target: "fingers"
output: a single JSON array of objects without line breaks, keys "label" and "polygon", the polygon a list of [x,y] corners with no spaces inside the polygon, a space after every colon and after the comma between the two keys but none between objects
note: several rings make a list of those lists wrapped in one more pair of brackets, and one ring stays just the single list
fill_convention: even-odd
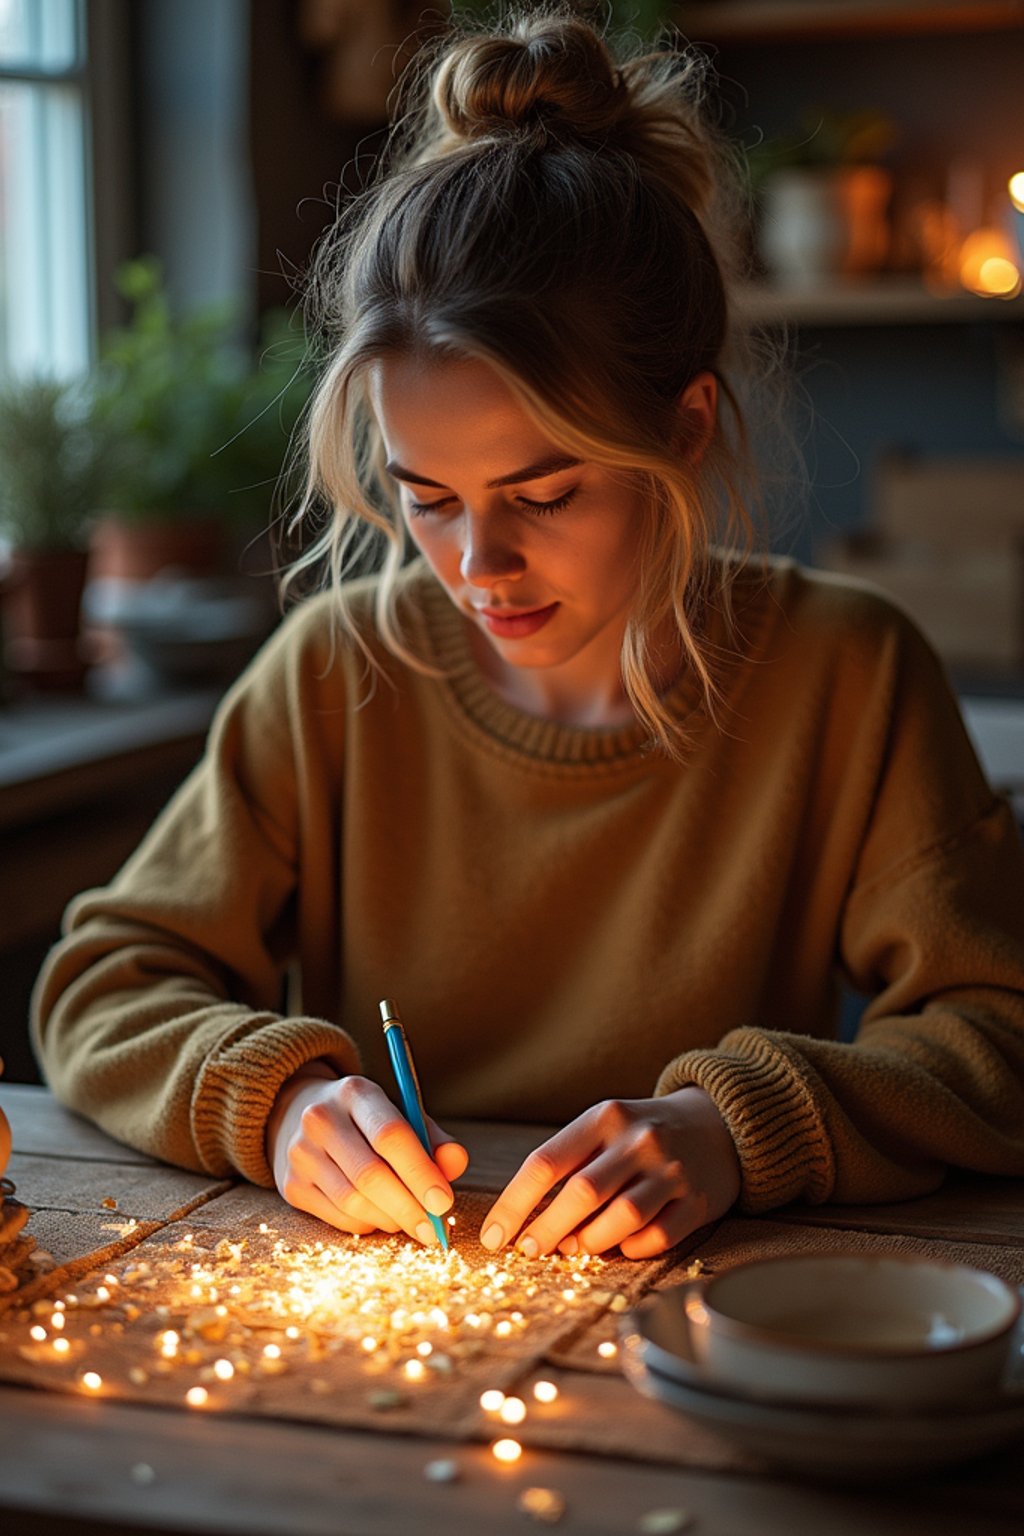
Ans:
[{"label": "fingers", "polygon": [[449,1181],[454,1181],[464,1173],[469,1163],[469,1154],[465,1147],[451,1138],[431,1117],[427,1116],[426,1121],[428,1132],[431,1138],[434,1159]]},{"label": "fingers", "polygon": [[692,1195],[667,1203],[655,1220],[639,1231],[620,1241],[619,1246],[624,1256],[631,1259],[643,1259],[652,1257],[669,1249],[706,1224],[707,1216],[706,1203]]},{"label": "fingers", "polygon": [[630,1234],[645,1226],[679,1190],[678,1169],[668,1169],[631,1179],[620,1154],[611,1150],[591,1162],[585,1169],[571,1177],[552,1203],[532,1221],[520,1239],[518,1246],[525,1252],[530,1252],[530,1242],[536,1244],[535,1253],[553,1252],[567,1233],[576,1233],[579,1250],[598,1253],[617,1245]]},{"label": "fingers", "polygon": [[288,1202],[351,1230],[405,1231],[412,1238],[429,1245],[438,1242],[427,1212],[439,1216],[451,1207],[453,1196],[447,1170],[457,1177],[469,1162],[465,1150],[434,1128],[444,1149],[437,1163],[425,1150],[412,1128],[378,1085],[356,1075],[337,1081],[315,1081],[301,1086],[284,1108],[272,1135],[275,1181]]},{"label": "fingers", "polygon": [[353,1121],[363,1134],[370,1153],[355,1148],[346,1165],[346,1173],[358,1190],[393,1215],[407,1231],[423,1224],[425,1213],[440,1215],[450,1209],[455,1197],[446,1176],[424,1148],[410,1125],[379,1089],[376,1095],[362,1097],[353,1108]]},{"label": "fingers", "polygon": [[308,1189],[316,1189],[334,1208],[333,1224],[354,1231],[378,1230],[393,1233],[399,1230],[399,1224],[359,1193],[337,1165],[324,1153],[300,1144],[293,1149],[290,1171],[296,1182],[295,1197],[285,1196],[300,1209],[309,1209],[304,1196]]},{"label": "fingers", "polygon": [[[586,1123],[586,1117],[582,1117],[551,1138],[526,1159],[482,1222],[481,1241],[483,1246],[493,1251],[514,1238],[537,1204],[569,1173],[576,1169],[594,1149],[593,1140]],[[531,1236],[521,1247],[531,1257],[542,1250]],[[558,1236],[564,1236],[568,1229],[564,1227]]]}]

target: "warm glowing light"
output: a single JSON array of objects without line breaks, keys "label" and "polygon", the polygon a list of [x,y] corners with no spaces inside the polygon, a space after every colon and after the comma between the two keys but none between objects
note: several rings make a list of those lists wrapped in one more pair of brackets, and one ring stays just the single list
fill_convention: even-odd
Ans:
[{"label": "warm glowing light", "polygon": [[503,1319],[496,1324],[494,1331],[496,1337],[508,1337],[512,1331],[512,1324],[508,1319]]},{"label": "warm glowing light", "polygon": [[281,1358],[281,1349],[279,1345],[272,1343],[266,1345],[263,1350],[264,1358],[276,1360]]},{"label": "warm glowing light", "polygon": [[209,1395],[207,1389],[201,1386],[194,1386],[188,1390],[185,1396],[185,1400],[188,1405],[196,1408],[205,1406],[207,1404]]},{"label": "warm glowing light", "polygon": [[235,1374],[235,1368],[231,1361],[225,1358],[221,1358],[214,1363],[213,1370],[215,1375],[219,1380],[226,1381],[232,1379]]},{"label": "warm glowing light", "polygon": [[96,1371],[87,1371],[82,1374],[81,1380],[84,1387],[91,1391],[98,1391],[102,1386],[102,1378]]},{"label": "warm glowing light", "polygon": [[426,1373],[426,1368],[422,1360],[418,1359],[409,1359],[404,1366],[404,1373],[407,1379],[414,1381],[419,1381],[423,1379]]},{"label": "warm glowing light", "polygon": [[66,1318],[63,1312],[54,1312],[50,1320],[51,1326],[55,1329],[60,1330],[64,1328],[66,1324]]},{"label": "warm glowing light", "polygon": [[1007,235],[999,228],[993,226],[976,229],[963,243],[960,253],[960,281],[965,288],[983,297],[1013,298],[1021,291],[1021,274]]},{"label": "warm glowing light", "polygon": [[597,1352],[599,1356],[606,1359],[615,1357],[617,1354],[617,1345],[611,1341],[604,1341],[598,1345]]},{"label": "warm glowing light", "polygon": [[504,1423],[512,1424],[522,1423],[526,1416],[526,1406],[522,1399],[514,1396],[508,1396],[504,1401],[500,1409],[499,1416]]},{"label": "warm glowing light", "polygon": [[371,1336],[364,1336],[361,1340],[361,1348],[367,1353],[372,1353],[378,1348],[378,1340]]},{"label": "warm glowing light", "polygon": [[533,1389],[533,1394],[536,1400],[543,1403],[552,1403],[559,1397],[559,1390],[556,1384],[549,1381],[543,1380],[535,1383]]},{"label": "warm glowing light", "polygon": [[110,1300],[111,1293],[109,1288],[104,1285],[97,1286],[96,1296],[98,1301],[105,1302]]},{"label": "warm glowing light", "polygon": [[1008,188],[1011,199],[1015,207],[1019,211],[1024,212],[1024,169],[1012,175],[1009,180]]},{"label": "warm glowing light", "polygon": [[47,1337],[46,1329],[38,1324],[31,1327],[29,1331],[31,1338],[37,1342],[43,1342]]},{"label": "warm glowing light", "polygon": [[979,274],[982,291],[993,296],[1014,297],[1021,291],[1021,274],[1013,261],[999,256],[991,256],[982,263]]},{"label": "warm glowing light", "polygon": [[481,1408],[486,1412],[495,1413],[500,1411],[505,1401],[505,1395],[500,1389],[488,1389],[482,1393],[479,1400]]},{"label": "warm glowing light", "polygon": [[513,1463],[519,1460],[522,1454],[522,1448],[519,1442],[510,1438],[495,1441],[491,1447],[492,1455],[497,1461],[507,1464]]},{"label": "warm glowing light", "polygon": [[70,1348],[70,1342],[65,1338],[56,1338],[53,1344],[54,1351],[59,1354],[65,1354],[69,1352]]},{"label": "warm glowing light", "polygon": [[421,1342],[416,1346],[418,1355],[424,1358],[429,1357],[433,1352],[433,1345],[427,1340]]}]

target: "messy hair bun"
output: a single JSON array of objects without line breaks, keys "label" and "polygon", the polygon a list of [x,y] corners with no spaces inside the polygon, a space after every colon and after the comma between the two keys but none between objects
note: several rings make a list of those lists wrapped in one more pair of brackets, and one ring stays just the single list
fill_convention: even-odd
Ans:
[{"label": "messy hair bun", "polygon": [[520,23],[512,35],[468,38],[455,46],[443,61],[434,82],[432,100],[443,122],[454,138],[470,139],[507,132],[527,132],[601,139],[613,131],[627,107],[627,89],[604,44],[587,24],[571,18],[559,21],[541,18]]},{"label": "messy hair bun", "polygon": [[461,38],[441,59],[425,98],[405,123],[408,158],[421,163],[474,142],[516,141],[520,145],[619,149],[651,173],[668,179],[693,213],[704,219],[715,218],[714,201],[726,192],[733,174],[717,163],[725,151],[703,114],[707,60],[697,52],[648,54],[618,64],[606,41],[585,22],[568,14],[548,13],[512,19],[507,32]]},{"label": "messy hair bun", "polygon": [[[376,541],[386,548],[378,599],[378,628],[387,645],[411,665],[422,665],[401,634],[395,591],[407,539],[395,486],[386,473],[366,382],[372,366],[387,352],[483,361],[495,370],[546,436],[583,459],[623,471],[644,489],[636,536],[641,575],[621,657],[624,681],[636,712],[668,753],[680,756],[687,736],[653,686],[652,638],[674,620],[686,655],[713,711],[717,684],[702,638],[701,616],[709,599],[727,604],[731,566],[712,561],[713,544],[750,544],[757,485],[737,389],[743,352],[730,327],[730,285],[737,263],[733,159],[703,113],[704,59],[688,51],[670,50],[617,60],[604,37],[564,7],[513,15],[497,30],[447,34],[407,75],[396,124],[378,178],[350,203],[318,249],[308,287],[314,325],[330,351],[309,415],[309,476],[295,525],[327,505],[334,519],[294,568],[331,571],[345,619],[344,579]],[[704,371],[716,376],[721,408],[710,439],[695,413],[680,409],[680,392]]]}]

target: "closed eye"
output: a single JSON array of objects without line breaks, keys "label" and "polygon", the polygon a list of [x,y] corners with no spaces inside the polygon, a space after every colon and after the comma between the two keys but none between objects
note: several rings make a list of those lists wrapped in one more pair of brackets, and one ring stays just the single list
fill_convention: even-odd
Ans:
[{"label": "closed eye", "polygon": [[[578,488],[573,488],[557,498],[547,501],[535,501],[522,497],[515,498],[515,505],[532,514],[542,516],[553,515],[566,509],[578,494]],[[428,503],[410,499],[408,503],[409,512],[413,517],[425,516],[445,510],[451,505],[454,498],[444,498],[436,502]]]}]

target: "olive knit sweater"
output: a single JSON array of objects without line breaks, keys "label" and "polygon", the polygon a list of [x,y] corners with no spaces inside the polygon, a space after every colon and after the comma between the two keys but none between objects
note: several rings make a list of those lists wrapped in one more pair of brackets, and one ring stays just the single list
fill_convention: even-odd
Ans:
[{"label": "olive knit sweater", "polygon": [[[696,1082],[713,1097],[733,1133],[743,1169],[742,1207],[759,1212],[792,1200],[895,1200],[936,1187],[947,1165],[1024,1175],[1024,858],[1011,812],[984,781],[938,661],[909,622],[879,595],[777,560],[739,575],[733,644],[714,601],[706,624],[725,703],[712,721],[688,672],[667,696],[691,733],[684,764],[653,750],[641,726],[584,730],[530,717],[503,702],[475,668],[464,620],[421,563],[404,572],[399,607],[412,643],[442,674],[427,677],[390,657],[375,635],[372,580],[353,588],[354,612],[385,677],[334,627],[331,597],[312,598],[288,617],[219,708],[206,755],[110,887],[79,896],[36,987],[33,1024],[38,1053],[56,1094],[121,1140],[183,1166],[270,1183],[263,1131],[279,1085],[304,1062],[319,1057],[390,1084],[376,1002],[389,995],[403,1007],[431,1113],[563,1123],[603,1097],[643,1097]],[[873,997],[854,1044],[836,1041],[837,974]]]}]

